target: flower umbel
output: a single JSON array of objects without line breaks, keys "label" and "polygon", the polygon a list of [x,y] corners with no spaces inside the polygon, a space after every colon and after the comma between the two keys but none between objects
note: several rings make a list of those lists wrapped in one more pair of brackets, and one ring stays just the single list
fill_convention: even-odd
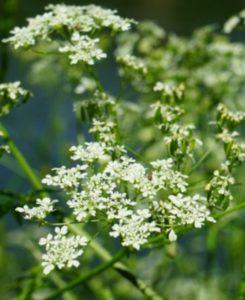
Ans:
[{"label": "flower umbel", "polygon": [[25,219],[30,219],[35,218],[39,220],[42,220],[48,216],[48,214],[49,214],[55,210],[54,208],[54,204],[58,202],[58,200],[51,200],[50,198],[46,197],[45,198],[39,199],[36,200],[36,206],[35,206],[31,208],[27,205],[22,206],[24,207],[18,207],[14,210],[23,214]]},{"label": "flower umbel", "polygon": [[16,106],[28,100],[29,96],[30,96],[30,92],[21,87],[21,83],[18,81],[15,82],[5,83],[0,84],[0,116],[8,114],[11,109]]},{"label": "flower umbel", "polygon": [[42,261],[43,259],[42,265],[44,269],[44,274],[49,274],[56,266],[60,269],[66,267],[70,268],[71,267],[78,267],[81,263],[76,259],[84,253],[84,247],[87,245],[88,241],[86,237],[76,236],[68,236],[68,227],[64,226],[60,228],[58,227],[55,228],[55,235],[48,234],[46,238],[41,238],[39,242],[40,245],[45,247],[46,253],[42,255]]}]

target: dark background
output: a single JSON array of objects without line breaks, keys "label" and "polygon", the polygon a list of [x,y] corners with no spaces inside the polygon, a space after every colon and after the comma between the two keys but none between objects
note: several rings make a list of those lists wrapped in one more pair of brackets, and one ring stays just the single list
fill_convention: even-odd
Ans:
[{"label": "dark background", "polygon": [[[90,4],[96,4],[110,8],[117,9],[122,16],[129,17],[139,20],[148,19],[153,20],[169,31],[173,31],[179,34],[189,34],[197,27],[212,23],[219,24],[223,24],[225,20],[233,14],[241,10],[244,6],[244,0],[170,0],[117,0],[87,1],[89,0],[81,1],[77,0],[67,1],[25,0],[19,0],[17,5],[16,18],[17,24],[22,25],[26,17],[29,17],[42,12],[45,5],[52,3],[59,3],[83,5]],[[0,0],[3,3],[7,0]]]}]

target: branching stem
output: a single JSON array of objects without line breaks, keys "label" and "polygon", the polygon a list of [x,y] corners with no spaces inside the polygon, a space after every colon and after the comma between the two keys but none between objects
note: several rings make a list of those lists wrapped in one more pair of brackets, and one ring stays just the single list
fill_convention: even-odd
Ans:
[{"label": "branching stem", "polygon": [[85,274],[83,274],[74,280],[72,281],[62,288],[57,290],[45,299],[46,300],[52,300],[77,286],[78,286],[89,280],[94,277],[113,266],[116,262],[120,260],[125,253],[125,252],[126,251],[122,250],[113,256],[111,260],[107,261],[90,271]]}]

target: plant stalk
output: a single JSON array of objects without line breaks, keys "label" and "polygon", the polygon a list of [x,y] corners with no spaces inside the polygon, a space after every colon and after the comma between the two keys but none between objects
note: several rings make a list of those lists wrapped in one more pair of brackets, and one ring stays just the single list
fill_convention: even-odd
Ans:
[{"label": "plant stalk", "polygon": [[40,181],[35,173],[30,166],[21,152],[17,147],[14,142],[10,139],[8,132],[1,122],[0,125],[0,135],[1,133],[3,137],[9,147],[10,150],[15,159],[17,160],[20,166],[33,186],[37,189],[41,190],[42,189],[42,185]]},{"label": "plant stalk", "polygon": [[66,286],[62,288],[57,290],[49,296],[44,299],[47,300],[51,300],[74,288],[75,287],[80,285],[94,277],[113,266],[116,262],[120,260],[125,253],[125,252],[126,251],[122,250],[119,252],[114,256],[113,256],[111,260],[107,261],[104,263],[93,269],[92,271],[88,272],[87,273],[80,276],[76,279],[67,284]]}]

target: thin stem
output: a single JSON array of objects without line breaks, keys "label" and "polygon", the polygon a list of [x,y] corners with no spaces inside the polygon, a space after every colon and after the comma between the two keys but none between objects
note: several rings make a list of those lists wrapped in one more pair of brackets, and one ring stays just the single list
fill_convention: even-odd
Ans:
[{"label": "thin stem", "polygon": [[[0,132],[1,132],[9,147],[12,154],[18,162],[20,166],[31,183],[36,189],[41,190],[43,189],[42,185],[39,179],[21,152],[10,138],[8,133],[4,126],[0,122]],[[63,281],[59,276],[58,274],[54,273],[53,273],[51,277],[54,282],[59,286],[63,286]],[[64,297],[64,299],[69,300],[74,300],[74,299],[73,295],[68,292]]]},{"label": "thin stem", "polygon": [[[34,242],[30,240],[26,240],[24,244],[27,249],[29,249],[34,257],[39,261],[40,259],[41,254],[39,250]],[[56,271],[55,271],[50,274],[50,278],[58,288],[62,288],[65,284],[64,280],[62,279]],[[75,300],[76,298],[74,294],[70,291],[67,291],[63,296],[64,300]]]},{"label": "thin stem", "polygon": [[[164,298],[160,296],[148,285],[134,274],[133,274],[129,268],[122,263],[121,262],[117,262],[113,267],[118,273],[126,279],[140,291],[146,298],[146,299],[157,300],[163,300]],[[73,232],[81,235],[85,235],[89,240],[91,240],[90,245],[90,246],[99,257],[105,261],[110,261],[112,258],[111,254],[103,247],[98,243],[94,240],[92,240],[90,235],[82,229],[74,225],[70,225],[69,227]]]},{"label": "thin stem", "polygon": [[124,249],[119,252],[111,259],[102,264],[95,268],[91,271],[86,274],[82,275],[68,284],[64,287],[56,291],[46,298],[45,299],[45,300],[49,300],[54,299],[57,297],[79,285],[80,285],[94,277],[98,275],[104,271],[108,269],[112,266],[118,261],[120,260],[125,253]]},{"label": "thin stem", "polygon": [[31,52],[39,55],[59,55],[60,54],[60,55],[63,53],[60,53],[57,51],[58,52],[52,51],[54,52],[50,51],[49,52],[41,51],[37,50],[29,49]]},{"label": "thin stem", "polygon": [[194,165],[189,172],[188,176],[189,175],[198,168],[201,164],[208,156],[211,152],[211,150],[207,150],[203,155]]},{"label": "thin stem", "polygon": [[25,173],[28,178],[32,184],[36,189],[42,189],[42,185],[36,174],[34,172],[28,163],[25,158],[20,151],[16,146],[12,140],[10,138],[8,133],[6,129],[3,125],[4,124],[0,123],[0,132],[2,133],[3,137],[7,143],[9,147],[12,154],[18,162],[22,169]]},{"label": "thin stem", "polygon": [[242,271],[242,277],[241,281],[239,285],[239,292],[238,290],[239,295],[239,299],[244,299],[245,297],[245,264],[243,264]]},{"label": "thin stem", "polygon": [[14,193],[14,192],[8,190],[0,189],[0,195],[15,199],[26,199],[26,196],[22,194],[18,193]]},{"label": "thin stem", "polygon": [[245,208],[245,204],[244,202],[240,204],[237,204],[239,205],[233,207],[230,209],[228,209],[228,210],[216,215],[215,217],[216,219],[220,219],[227,215],[228,215],[241,209]]},{"label": "thin stem", "polygon": [[130,152],[137,158],[143,162],[148,163],[141,154],[130,147],[129,146],[125,146],[126,149]]}]

